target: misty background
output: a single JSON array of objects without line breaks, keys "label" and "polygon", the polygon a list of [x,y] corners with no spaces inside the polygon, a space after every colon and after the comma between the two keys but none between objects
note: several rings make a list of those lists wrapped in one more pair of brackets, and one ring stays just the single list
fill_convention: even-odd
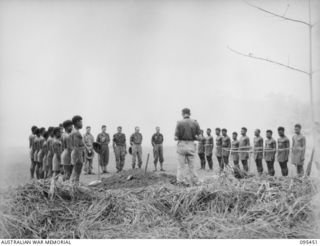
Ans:
[{"label": "misty background", "polygon": [[[41,127],[55,126],[77,114],[83,117],[84,127],[90,124],[94,136],[98,135],[102,124],[107,124],[107,132],[113,135],[120,124],[129,139],[136,126],[140,126],[144,139],[143,145],[150,145],[150,140],[156,126],[160,126],[165,138],[165,145],[174,145],[173,135],[176,123],[181,117],[181,108],[188,107],[203,129],[207,128],[224,127],[229,129],[229,135],[233,131],[239,131],[242,126],[248,127],[251,138],[255,128],[260,128],[264,137],[266,128],[274,130],[280,125],[287,128],[288,136],[292,136],[293,124],[301,122],[306,133],[310,131],[309,83],[306,75],[271,64],[236,55],[228,50],[228,46],[243,52],[265,57],[308,70],[308,29],[303,25],[282,20],[254,9],[241,0],[154,1],[140,0],[104,1],[27,1],[1,0],[0,8],[0,155],[4,154],[7,148],[28,148],[28,138],[32,124]],[[304,0],[250,0],[250,2],[288,17],[308,21],[308,2]],[[320,24],[313,28],[314,93],[316,105],[316,118],[319,122],[319,106]],[[313,23],[320,22],[320,1],[311,0]]]}]

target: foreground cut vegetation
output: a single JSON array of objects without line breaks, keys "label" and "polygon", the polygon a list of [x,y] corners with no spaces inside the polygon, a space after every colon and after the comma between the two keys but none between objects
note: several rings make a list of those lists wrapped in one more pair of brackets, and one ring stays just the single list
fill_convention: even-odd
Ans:
[{"label": "foreground cut vegetation", "polygon": [[241,180],[237,180],[230,175],[225,175],[218,178],[207,180],[203,186],[185,188],[175,185],[172,175],[158,175],[150,173],[144,175],[143,171],[134,171],[126,171],[106,179],[99,186],[92,188],[83,188],[73,192],[70,186],[62,185],[57,188],[56,196],[51,201],[48,197],[49,182],[39,181],[19,187],[5,196],[1,203],[0,228],[0,238],[314,238],[318,238],[320,216],[318,211],[319,201],[319,184],[309,179],[266,177],[259,178],[255,177]]}]

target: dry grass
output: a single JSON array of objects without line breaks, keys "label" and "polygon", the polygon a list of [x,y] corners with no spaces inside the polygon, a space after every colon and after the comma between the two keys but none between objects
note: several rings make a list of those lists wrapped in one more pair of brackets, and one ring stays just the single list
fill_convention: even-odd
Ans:
[{"label": "dry grass", "polygon": [[[318,203],[313,200],[319,196],[319,184],[311,179],[255,177],[241,180],[237,180],[230,175],[208,180],[201,186],[188,188],[176,186],[170,183],[172,177],[158,177],[158,183],[151,182],[150,173],[146,176],[150,182],[143,180],[145,176],[134,172],[135,177],[129,187],[123,187],[123,181],[119,182],[120,190],[114,185],[109,187],[110,180],[116,181],[115,176],[103,181],[104,185],[90,189],[85,188],[74,191],[68,186],[60,185],[53,200],[48,199],[49,183],[41,181],[21,186],[7,194],[1,205],[0,224],[0,237],[5,238],[310,238],[319,237],[319,228],[317,223],[320,219]],[[120,179],[125,177],[130,172],[116,176]],[[143,185],[133,185],[138,183]]]}]

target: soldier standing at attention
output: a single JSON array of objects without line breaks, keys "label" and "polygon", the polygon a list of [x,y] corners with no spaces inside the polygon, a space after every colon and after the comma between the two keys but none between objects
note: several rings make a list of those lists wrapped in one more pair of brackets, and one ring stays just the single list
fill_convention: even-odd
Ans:
[{"label": "soldier standing at attention", "polygon": [[32,180],[34,177],[34,175],[36,164],[34,160],[34,150],[35,152],[34,145],[35,133],[37,128],[36,126],[32,126],[31,129],[31,135],[29,137],[29,141],[30,157],[31,162],[30,169],[30,176]]},{"label": "soldier standing at attention", "polygon": [[101,126],[102,132],[98,134],[96,141],[96,142],[100,143],[101,147],[101,152],[98,156],[99,165],[101,166],[102,172],[103,173],[108,173],[107,168],[107,167],[109,160],[109,149],[110,137],[108,133],[106,133],[106,129],[107,129],[105,125]]},{"label": "soldier standing at attention", "polygon": [[290,150],[289,149],[290,147],[290,143],[289,139],[285,136],[285,128],[283,127],[278,127],[278,132],[279,136],[278,141],[278,153],[277,157],[281,170],[282,176],[288,176],[288,167],[287,165],[289,157]]},{"label": "soldier standing at attention", "polygon": [[[227,129],[223,128],[225,129],[222,129],[222,149],[223,147],[222,153],[223,161],[224,165],[228,165],[229,163],[229,157],[230,151],[229,149],[231,148],[231,140],[229,136],[227,134]],[[227,148],[228,150],[226,150]]]},{"label": "soldier standing at attention", "polygon": [[220,168],[220,172],[222,172],[224,168],[224,165],[222,161],[222,136],[219,134],[221,134],[221,130],[220,128],[216,128],[215,130],[216,136],[216,155],[219,165]]},{"label": "soldier standing at attention", "polygon": [[72,121],[74,128],[70,135],[70,140],[72,148],[71,157],[71,163],[73,166],[73,168],[71,176],[71,181],[74,186],[78,186],[83,165],[85,156],[85,148],[82,135],[81,136],[80,129],[82,129],[82,117],[77,115],[72,118]]},{"label": "soldier standing at attention", "polygon": [[122,127],[120,126],[118,126],[116,135],[115,133],[113,137],[113,146],[115,155],[117,172],[121,172],[123,169],[125,162],[125,155],[127,154],[126,137],[124,133],[122,133]]},{"label": "soldier standing at attention", "polygon": [[61,155],[63,148],[62,150],[61,133],[61,128],[59,127],[55,127],[53,133],[54,137],[52,145],[53,153],[54,153],[53,158],[53,175],[52,180],[54,184],[57,180],[61,169]]},{"label": "soldier standing at attention", "polygon": [[233,161],[234,165],[234,169],[240,170],[239,161],[239,151],[238,153],[239,147],[239,142],[237,138],[238,135],[237,132],[233,132],[232,135],[232,140],[231,147],[232,149],[231,154]]},{"label": "soldier standing at attention", "polygon": [[85,146],[86,150],[85,166],[84,167],[85,174],[93,174],[92,171],[93,167],[92,166],[94,154],[93,146],[94,138],[92,134],[91,133],[91,127],[89,126],[86,127],[86,132],[83,136]]},{"label": "soldier standing at attention", "polygon": [[[37,128],[35,132],[35,137],[33,141],[33,150],[34,148],[33,158],[35,165],[35,169],[36,177],[38,180],[39,176],[38,172],[39,170],[38,157],[38,153],[40,150],[41,149],[40,142],[41,129],[39,128]],[[33,176],[32,178],[34,178]]]},{"label": "soldier standing at attention", "polygon": [[42,154],[42,150],[43,144],[45,140],[44,135],[46,131],[44,127],[40,128],[40,136],[38,144],[39,146],[38,145],[39,150],[38,150],[36,158],[37,160],[36,173],[37,179],[39,179],[43,178],[43,169]]},{"label": "soldier standing at attention", "polygon": [[262,175],[263,171],[263,166],[262,162],[263,156],[263,143],[264,143],[263,139],[260,135],[260,129],[256,129],[254,133],[255,137],[254,138],[254,159],[256,163],[257,169],[259,175]]},{"label": "soldier standing at attention", "polygon": [[73,166],[71,164],[71,158],[72,146],[71,142],[70,135],[73,129],[73,124],[71,120],[67,120],[63,122],[63,126],[65,130],[63,134],[62,135],[61,139],[63,151],[61,155],[61,163],[63,167],[64,172],[63,181],[69,180],[71,175]]},{"label": "soldier standing at attention", "polygon": [[249,155],[248,151],[250,150],[250,139],[247,137],[246,132],[247,134],[247,129],[246,127],[242,127],[241,130],[241,136],[239,140],[239,152],[240,150],[239,156],[243,166],[244,171],[247,172],[249,171],[248,163]]},{"label": "soldier standing at attention", "polygon": [[138,159],[138,168],[141,168],[142,164],[142,149],[141,145],[142,141],[142,134],[138,131],[140,131],[139,127],[135,127],[135,133],[132,134],[130,138],[130,144],[132,147],[132,167],[134,170],[136,163],[136,159]]},{"label": "soldier standing at attention", "polygon": [[47,157],[46,159],[47,155],[48,149],[47,145],[48,133],[46,130],[44,134],[43,133],[44,141],[41,148],[40,153],[41,151],[40,156],[40,160],[42,168],[41,173],[41,178],[45,178],[45,174],[47,163]]},{"label": "soldier standing at attention", "polygon": [[293,164],[296,166],[297,172],[298,177],[302,177],[304,174],[304,169],[303,167],[305,158],[306,140],[305,135],[304,137],[301,133],[301,126],[300,124],[296,124],[294,128],[295,134],[292,139],[292,157],[291,159]]},{"label": "soldier standing at attention", "polygon": [[200,130],[200,133],[198,139],[198,155],[200,159],[200,163],[201,165],[200,169],[205,170],[205,166],[206,162],[205,157],[205,147],[206,139],[203,135],[203,130]]},{"label": "soldier standing at attention", "polygon": [[163,166],[164,159],[163,156],[163,144],[164,138],[162,134],[160,132],[160,127],[156,127],[156,133],[153,134],[151,141],[153,147],[154,163],[155,170],[153,171],[157,171],[157,166],[158,160],[160,163],[160,171],[164,171]]},{"label": "soldier standing at attention", "polygon": [[49,136],[47,142],[48,148],[47,159],[46,176],[44,177],[48,178],[52,176],[53,159],[53,155],[54,155],[52,147],[53,141],[53,135],[54,127],[49,127],[48,132]]},{"label": "soldier standing at attention", "polygon": [[196,145],[194,141],[197,140],[200,134],[200,127],[196,120],[190,119],[190,109],[186,108],[182,110],[182,114],[183,120],[177,122],[177,125],[175,131],[175,138],[178,142],[177,146],[178,160],[179,162],[177,170],[177,182],[181,184],[185,185],[200,184],[196,173],[194,169],[194,160],[196,152]]},{"label": "soldier standing at attention", "polygon": [[274,176],[275,174],[274,166],[276,149],[276,142],[273,138],[272,136],[273,132],[271,130],[267,130],[266,133],[265,150],[264,157],[267,164],[268,172],[268,173],[270,176]]},{"label": "soldier standing at attention", "polygon": [[207,134],[207,136],[205,138],[205,154],[208,164],[210,170],[213,170],[213,164],[212,157],[213,153],[214,141],[213,137],[211,135],[211,130],[209,127],[206,132]]}]

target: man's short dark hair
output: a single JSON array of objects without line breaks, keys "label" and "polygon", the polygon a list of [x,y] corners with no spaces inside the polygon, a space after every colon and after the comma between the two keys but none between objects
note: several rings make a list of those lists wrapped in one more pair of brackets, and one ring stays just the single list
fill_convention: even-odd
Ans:
[{"label": "man's short dark hair", "polygon": [[101,129],[102,128],[106,128],[106,125],[102,125]]},{"label": "man's short dark hair", "polygon": [[61,129],[63,127],[63,123],[60,123],[59,126]]},{"label": "man's short dark hair", "polygon": [[247,131],[247,128],[246,127],[242,127],[241,129]]},{"label": "man's short dark hair", "polygon": [[238,133],[236,132],[231,133],[234,135],[238,135]]},{"label": "man's short dark hair", "polygon": [[77,115],[73,117],[72,120],[73,125],[74,125],[78,122],[82,120],[82,117],[78,115]]},{"label": "man's short dark hair", "polygon": [[224,128],[223,127],[222,132],[227,132],[227,130],[228,129]]},{"label": "man's short dark hair", "polygon": [[266,133],[268,133],[273,134],[272,130],[267,130]]},{"label": "man's short dark hair", "polygon": [[207,132],[208,130],[211,131],[211,128],[207,128]]},{"label": "man's short dark hair", "polygon": [[219,128],[215,128],[216,131],[221,131],[221,129]]},{"label": "man's short dark hair", "polygon": [[91,127],[91,126],[87,126],[86,129],[92,128]]},{"label": "man's short dark hair", "polygon": [[31,127],[31,129],[32,133],[35,133],[36,128],[37,130],[37,125],[36,127],[35,125]]},{"label": "man's short dark hair", "polygon": [[257,130],[260,134],[261,132],[261,130],[260,129],[256,129],[256,132]]},{"label": "man's short dark hair", "polygon": [[297,125],[296,123],[294,127],[297,128],[301,129],[302,128],[301,124],[297,123]]},{"label": "man's short dark hair", "polygon": [[189,108],[185,108],[183,109],[182,110],[182,114],[185,115],[186,114],[187,115],[191,115],[190,109]]},{"label": "man's short dark hair", "polygon": [[49,135],[48,131],[45,131],[43,135],[44,138],[47,139]]},{"label": "man's short dark hair", "polygon": [[46,129],[44,128],[46,127],[41,127],[40,129],[40,133],[44,133]]},{"label": "man's short dark hair", "polygon": [[40,128],[36,128],[35,131],[36,136],[37,135],[41,133],[41,132]]},{"label": "man's short dark hair", "polygon": [[53,134],[56,135],[59,133],[60,133],[60,127],[55,127],[53,131]]},{"label": "man's short dark hair", "polygon": [[63,123],[63,127],[66,129],[68,127],[73,125],[73,124],[71,120],[65,120]]},{"label": "man's short dark hair", "polygon": [[285,128],[281,126],[279,128],[278,126],[278,131],[285,131]]},{"label": "man's short dark hair", "polygon": [[52,133],[54,129],[55,128],[51,126],[49,127],[48,128],[48,133]]}]

